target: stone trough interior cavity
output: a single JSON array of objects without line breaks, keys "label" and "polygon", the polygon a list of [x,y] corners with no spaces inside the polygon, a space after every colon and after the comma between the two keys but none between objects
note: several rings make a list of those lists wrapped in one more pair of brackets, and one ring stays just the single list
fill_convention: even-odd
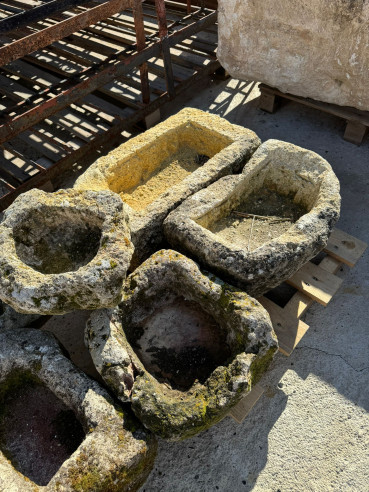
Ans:
[{"label": "stone trough interior cavity", "polygon": [[11,462],[14,468],[36,484],[40,486],[46,486],[51,479],[63,464],[79,446],[85,437],[82,426],[72,411],[45,386],[36,381],[34,377],[25,374],[14,375],[10,376],[9,381],[0,385],[0,448],[3,453]]},{"label": "stone trough interior cavity", "polygon": [[184,391],[188,390],[196,380],[203,384],[216,367],[225,363],[231,354],[227,344],[225,334],[211,314],[207,313],[198,303],[185,299],[182,295],[169,299],[166,303],[155,308],[152,313],[141,322],[139,326],[131,326],[125,331],[128,339],[146,369],[161,382],[169,384],[172,388]]},{"label": "stone trough interior cavity", "polygon": [[142,147],[119,162],[118,166],[112,174],[109,181],[109,188],[113,191],[119,193],[122,199],[138,212],[145,208],[167,190],[180,182],[231,143],[231,139],[193,122],[184,124],[168,131],[157,138],[154,142]]},{"label": "stone trough interior cavity", "polygon": [[102,220],[88,212],[81,214],[78,210],[74,211],[50,207],[49,213],[42,212],[42,214],[37,210],[32,210],[28,215],[14,230],[14,237],[17,254],[22,261],[34,269],[44,274],[57,274],[70,271],[75,271],[87,264],[96,256],[100,245]]},{"label": "stone trough interior cavity", "polygon": [[306,213],[306,209],[299,204],[294,202],[294,196],[285,196],[269,188],[262,188],[245,197],[231,213],[215,221],[208,226],[209,230],[223,239],[241,247],[247,246],[250,252],[255,249],[285,233],[293,223]]},{"label": "stone trough interior cavity", "polygon": [[271,158],[258,167],[249,170],[247,164],[243,172],[244,178],[228,197],[217,206],[195,221],[200,225],[206,228],[223,239],[239,247],[246,248],[251,251],[276,238],[283,234],[303,215],[313,209],[318,197],[321,183],[320,179],[325,170],[322,165],[320,170],[318,164],[314,176],[305,176],[306,172],[297,165],[285,164],[277,158]]}]

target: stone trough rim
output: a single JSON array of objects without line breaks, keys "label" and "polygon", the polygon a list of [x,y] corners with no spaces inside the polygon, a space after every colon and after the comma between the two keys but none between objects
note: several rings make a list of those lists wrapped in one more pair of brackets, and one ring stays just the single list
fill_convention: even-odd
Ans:
[{"label": "stone trough rim", "polygon": [[[122,224],[126,219],[125,206],[118,195],[108,191],[102,191],[62,189],[50,194],[38,189],[33,189],[28,192],[20,195],[4,213],[4,218],[0,225],[0,243],[6,243],[10,253],[5,259],[0,257],[3,269],[10,270],[8,274],[14,276],[14,284],[25,285],[27,289],[22,289],[22,293],[30,303],[33,298],[37,298],[37,289],[53,288],[53,297],[63,295],[63,283],[72,278],[76,283],[73,288],[75,292],[83,286],[84,279],[93,268],[106,272],[111,269],[111,262],[118,266],[123,253],[115,248],[116,241],[111,233],[113,229],[122,229],[122,225],[116,222],[116,217],[120,214]],[[23,222],[32,211],[53,208],[63,210],[63,206],[69,207],[68,199],[73,200],[76,210],[88,214],[101,221],[99,228],[101,232],[98,249],[95,256],[87,263],[75,270],[57,273],[42,273],[26,263],[17,255],[16,244],[13,234],[13,228]],[[26,203],[30,194],[37,199],[41,198],[49,202],[38,203],[36,207],[22,209],[20,213],[18,209],[20,204]],[[2,276],[0,280],[1,292],[1,299],[15,309],[13,297],[5,295],[3,287],[8,285],[8,280]],[[128,226],[126,231],[120,230],[128,240],[126,251],[123,256],[128,256],[127,269],[133,251]],[[107,213],[109,205],[114,207],[114,216]],[[107,257],[111,260],[109,265],[102,264],[102,260]],[[36,305],[34,311],[17,311],[26,313],[38,313]],[[63,314],[69,310],[58,311],[54,314]],[[87,204],[82,203],[85,199]],[[99,285],[103,282],[100,279]]]},{"label": "stone trough rim", "polygon": [[[43,486],[38,485],[20,472],[7,460],[0,448],[0,465],[8,464],[7,471],[17,484],[23,481],[25,491],[43,490],[52,492],[62,490],[70,491],[75,490],[72,482],[73,472],[73,463],[79,463],[79,458],[91,453],[95,460],[105,455],[94,447],[93,439],[95,435],[103,434],[108,441],[109,436],[115,436],[118,426],[123,428],[125,420],[130,418],[127,412],[115,404],[109,394],[95,381],[73,365],[71,361],[64,355],[56,338],[51,333],[30,328],[19,329],[0,333],[1,349],[0,367],[8,362],[11,368],[5,373],[0,373],[0,385],[15,373],[30,374],[42,385],[47,388],[71,410],[75,413],[76,417],[83,426],[85,437],[76,450],[61,465],[47,485]],[[125,456],[120,465],[127,466],[128,461],[128,471],[133,467],[139,466],[137,461],[144,460],[148,452],[156,451],[156,440],[149,432],[140,427],[135,438],[131,431],[125,430],[125,439],[128,443],[125,447]],[[142,440],[140,455],[132,449],[132,441]],[[74,386],[67,385],[66,374],[73,379]],[[78,385],[84,388],[83,394],[72,389]],[[51,371],[53,380],[58,384],[51,385],[49,379]],[[21,344],[17,343],[19,337],[25,341]],[[91,467],[86,465],[86,475]],[[149,441],[148,447],[144,444],[144,440]],[[4,344],[9,350],[4,352]],[[103,413],[103,423],[99,423]],[[138,490],[129,488],[119,490]],[[106,489],[97,488],[102,492]],[[52,370],[49,368],[52,362]],[[77,490],[87,490],[83,488]]]}]

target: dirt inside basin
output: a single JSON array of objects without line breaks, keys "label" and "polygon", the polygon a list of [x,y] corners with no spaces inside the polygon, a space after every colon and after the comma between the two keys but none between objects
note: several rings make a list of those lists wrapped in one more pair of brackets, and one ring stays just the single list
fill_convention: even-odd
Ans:
[{"label": "dirt inside basin", "polygon": [[198,303],[179,297],[172,302],[155,310],[149,317],[145,319],[140,328],[141,337],[133,342],[130,340],[145,368],[161,382],[165,382],[173,388],[184,391],[190,388],[197,379],[202,384],[216,367],[225,363],[231,354],[225,335],[214,318],[202,309]]},{"label": "dirt inside basin", "polygon": [[82,426],[72,411],[46,387],[30,380],[20,384],[13,385],[0,399],[0,446],[1,450],[19,472],[40,486],[46,486],[51,479],[62,465],[80,445],[85,436]]},{"label": "dirt inside basin", "polygon": [[196,150],[187,145],[183,145],[179,150],[163,160],[151,175],[136,186],[130,189],[120,193],[121,199],[137,211],[143,210],[145,208],[168,189],[180,182],[193,172],[197,170],[200,166],[206,163],[209,157],[205,155],[196,153]]},{"label": "dirt inside basin", "polygon": [[293,202],[293,197],[284,196],[266,187],[252,193],[235,209],[227,216],[223,217],[212,224],[209,229],[221,238],[241,248],[245,248],[251,251],[276,238],[285,233],[306,211],[302,206]]}]

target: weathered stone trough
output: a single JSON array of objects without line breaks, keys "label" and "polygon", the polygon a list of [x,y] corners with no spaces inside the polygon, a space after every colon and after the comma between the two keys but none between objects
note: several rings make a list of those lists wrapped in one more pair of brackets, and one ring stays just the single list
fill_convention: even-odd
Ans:
[{"label": "weathered stone trough", "polygon": [[266,310],[256,301],[243,292],[237,290],[211,275],[202,275],[197,264],[175,251],[161,250],[153,255],[128,277],[124,287],[122,302],[116,310],[101,310],[93,312],[86,326],[86,341],[96,367],[106,382],[122,402],[130,401],[134,412],[147,428],[164,438],[174,440],[192,436],[222,419],[227,413],[250,389],[256,383],[268,366],[278,345]]},{"label": "weathered stone trough", "polygon": [[32,190],[20,196],[6,211],[0,227],[0,298],[20,313],[53,314],[61,314],[78,309],[91,309],[114,306],[119,302],[121,287],[131,260],[133,250],[125,207],[118,195],[108,191],[96,192],[92,191],[62,190],[55,193],[46,193],[40,190]]},{"label": "weathered stone trough", "polygon": [[340,205],[339,183],[329,164],[317,154],[285,142],[270,139],[259,147],[240,175],[225,177],[195,194],[169,215],[164,224],[165,235],[171,245],[193,256],[203,265],[227,281],[244,289],[252,296],[259,296],[287,279],[320,251],[324,248],[334,225],[339,217]]},{"label": "weathered stone trough", "polygon": [[344,106],[353,106],[362,110],[369,110],[369,93],[368,89],[369,67],[369,0],[293,0],[258,0],[218,0],[218,21],[219,45],[217,55],[221,63],[234,78],[248,81],[254,80],[268,84],[284,92]]},{"label": "weathered stone trough", "polygon": [[162,223],[166,216],[187,197],[225,175],[238,172],[260,144],[260,140],[253,131],[231,124],[220,117],[197,110],[188,108],[183,110],[153,128],[123,144],[95,162],[75,183],[75,189],[92,190],[111,190],[119,194],[127,205],[135,251],[132,266],[135,267],[155,251],[163,240]]},{"label": "weathered stone trough", "polygon": [[116,492],[126,490],[135,491],[143,484],[152,467],[156,453],[156,440],[131,415],[114,403],[106,391],[80,371],[66,358],[52,335],[33,329],[19,329],[0,333],[0,490],[30,492],[41,490],[52,492],[63,491],[68,492],[77,491]]}]

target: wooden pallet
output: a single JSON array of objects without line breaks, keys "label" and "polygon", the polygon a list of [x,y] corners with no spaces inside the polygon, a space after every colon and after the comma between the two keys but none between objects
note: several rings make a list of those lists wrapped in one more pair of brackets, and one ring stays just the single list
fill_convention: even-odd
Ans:
[{"label": "wooden pallet", "polygon": [[259,87],[261,93],[259,107],[263,110],[273,114],[277,109],[281,99],[291,100],[312,108],[334,115],[346,120],[346,128],[343,137],[346,141],[360,146],[369,128],[369,112],[360,110],[350,107],[345,107],[313,100],[309,98],[305,98],[282,92],[275,88],[270,87],[264,84],[260,84]]},{"label": "wooden pallet", "polygon": [[[277,336],[280,350],[284,355],[289,356],[310,327],[304,322],[300,318],[315,301],[326,306],[339,289],[343,280],[335,275],[343,264],[353,268],[367,248],[367,244],[360,240],[338,229],[334,229],[324,251],[326,255],[317,265],[311,261],[307,263],[286,282],[297,290],[283,308],[264,296],[258,300],[266,308],[271,318],[274,330]],[[257,384],[246,397],[235,406],[228,415],[239,423],[243,421],[264,392],[262,385]]]}]

